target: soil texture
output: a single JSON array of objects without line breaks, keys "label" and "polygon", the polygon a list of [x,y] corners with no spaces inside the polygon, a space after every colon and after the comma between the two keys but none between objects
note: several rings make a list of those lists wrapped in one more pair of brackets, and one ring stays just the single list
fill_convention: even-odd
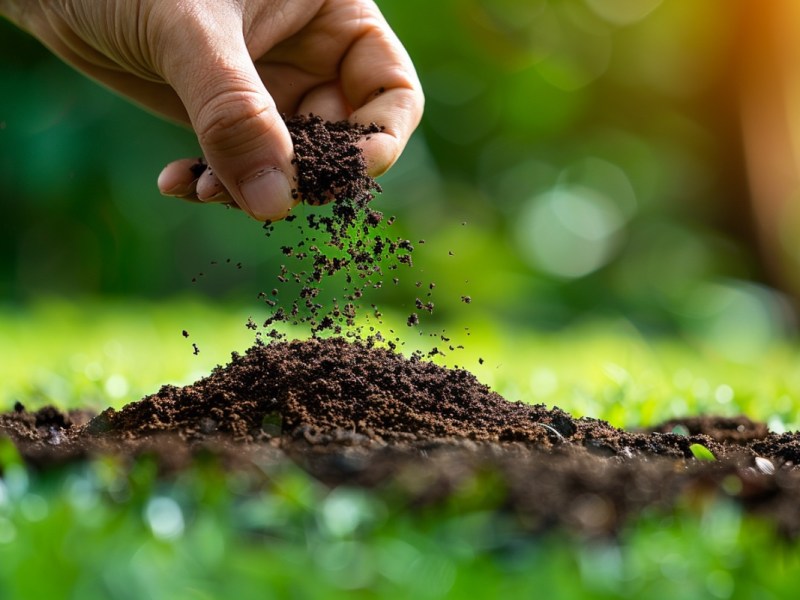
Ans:
[{"label": "soil texture", "polygon": [[[165,386],[156,393],[119,410],[108,409],[97,415],[46,407],[31,413],[18,403],[12,411],[0,415],[0,436],[11,440],[25,461],[34,468],[48,468],[109,453],[130,461],[143,453],[155,456],[165,474],[186,468],[198,454],[215,456],[229,469],[253,470],[290,459],[330,486],[346,484],[388,490],[417,507],[456,501],[479,484],[496,499],[496,508],[510,515],[524,530],[537,531],[558,525],[599,537],[616,533],[628,519],[646,508],[669,508],[679,502],[707,502],[724,495],[748,510],[770,517],[787,536],[800,535],[800,467],[800,434],[771,434],[764,425],[745,418],[701,417],[671,421],[648,431],[623,431],[595,418],[576,418],[557,408],[507,401],[464,370],[442,368],[416,355],[408,358],[373,343],[332,338],[260,343],[201,380],[184,387]],[[716,461],[695,459],[696,444],[712,452]]]},{"label": "soil texture", "polygon": [[[295,192],[306,204],[331,203],[330,213],[312,211],[297,223],[302,239],[279,249],[286,260],[260,297],[269,312],[263,322],[248,321],[259,342],[243,355],[234,354],[230,363],[188,387],[168,386],[119,410],[62,412],[51,406],[30,412],[20,403],[0,417],[0,438],[8,438],[29,466],[44,469],[108,454],[129,462],[144,454],[154,457],[165,476],[191,466],[197,457],[212,455],[227,469],[262,473],[291,460],[328,485],[363,486],[386,492],[414,507],[475,502],[476,494],[528,532],[562,525],[591,536],[614,535],[630,517],[649,507],[668,509],[682,501],[702,503],[724,495],[751,511],[769,516],[786,535],[800,535],[800,437],[796,434],[778,435],[745,418],[699,417],[666,423],[650,431],[626,432],[596,419],[576,418],[557,408],[511,402],[491,391],[466,370],[441,368],[415,354],[407,358],[396,352],[401,336],[385,339],[371,323],[382,323],[378,303],[367,298],[383,287],[387,270],[396,286],[413,266],[414,243],[388,233],[393,222],[369,206],[378,186],[369,175],[357,141],[381,131],[380,126],[328,122],[311,115],[288,118],[298,173]],[[406,324],[413,328],[434,311],[433,283],[413,279],[416,298]],[[284,323],[307,326],[312,339],[288,341],[277,326]],[[437,334],[445,349],[455,350],[445,333]],[[200,160],[192,174],[198,176],[206,166]],[[275,227],[267,222],[264,229],[269,237]],[[427,356],[443,352],[434,347]]]}]

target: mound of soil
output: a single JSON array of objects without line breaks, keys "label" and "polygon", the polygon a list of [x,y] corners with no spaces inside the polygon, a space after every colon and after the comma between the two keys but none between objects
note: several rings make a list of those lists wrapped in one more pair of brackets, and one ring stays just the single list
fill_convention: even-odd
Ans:
[{"label": "mound of soil", "polygon": [[[10,438],[28,463],[38,469],[108,453],[131,459],[145,452],[156,456],[165,472],[187,467],[198,453],[214,453],[228,469],[265,469],[269,464],[290,459],[327,484],[389,488],[415,506],[450,501],[478,482],[491,487],[500,508],[515,516],[521,527],[536,531],[559,523],[591,535],[613,534],[628,518],[646,507],[669,507],[681,499],[706,500],[723,495],[739,501],[746,509],[770,516],[787,535],[800,534],[800,515],[795,509],[800,496],[800,435],[769,433],[764,425],[745,418],[702,417],[670,422],[646,432],[626,432],[597,419],[574,418],[560,409],[506,401],[464,370],[442,368],[415,356],[407,358],[382,347],[336,338],[260,343],[189,387],[168,386],[119,410],[108,409],[95,417],[80,411],[63,413],[49,406],[31,413],[18,403],[13,412],[0,415],[0,435]],[[699,461],[692,450],[697,443],[714,453],[715,461]]]}]

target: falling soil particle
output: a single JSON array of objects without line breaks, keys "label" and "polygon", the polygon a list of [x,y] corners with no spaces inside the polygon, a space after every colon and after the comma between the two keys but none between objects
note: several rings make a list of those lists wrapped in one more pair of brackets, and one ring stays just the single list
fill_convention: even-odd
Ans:
[{"label": "falling soil particle", "polygon": [[[574,418],[560,409],[507,401],[464,370],[443,368],[416,356],[406,358],[387,349],[337,338],[258,344],[189,387],[168,386],[119,410],[108,409],[92,418],[83,411],[63,413],[49,406],[30,413],[21,405],[0,416],[0,435],[11,439],[29,465],[43,468],[107,453],[129,458],[144,452],[157,456],[165,472],[187,467],[198,452],[216,454],[228,469],[252,469],[256,457],[295,461],[324,483],[390,488],[416,506],[445,502],[468,482],[491,474],[493,484],[503,495],[503,509],[518,517],[521,528],[536,531],[558,524],[592,535],[612,535],[631,517],[647,507],[668,508],[684,497],[724,495],[740,502],[745,509],[770,516],[786,535],[800,535],[800,516],[795,509],[800,497],[800,435],[769,433],[764,425],[744,418],[706,417],[672,421],[646,432],[626,432],[594,418]],[[709,463],[694,459],[690,446],[700,443],[718,459]]]},{"label": "falling soil particle", "polygon": [[[381,132],[383,128],[375,124],[361,125],[346,121],[330,122],[312,114],[291,117],[285,121],[294,145],[296,171],[295,194],[307,204],[331,204],[330,212],[310,211],[303,220],[291,215],[286,220],[298,230],[300,237],[297,242],[279,247],[284,263],[269,286],[270,291],[258,295],[271,312],[263,322],[261,335],[274,339],[284,339],[275,326],[281,323],[307,327],[313,336],[330,333],[357,338],[369,338],[358,325],[359,312],[365,309],[367,328],[383,322],[377,304],[360,301],[364,296],[382,288],[386,272],[412,268],[414,247],[411,241],[391,234],[394,218],[384,219],[383,214],[371,207],[371,202],[381,188],[368,173],[366,162],[358,144],[361,139]],[[416,301],[417,308],[431,315],[435,303]],[[392,349],[405,343],[399,337],[387,341]],[[409,325],[419,325],[420,316],[412,313],[408,318]],[[276,226],[267,222],[265,230],[269,237]],[[338,295],[330,297],[331,290],[339,290]],[[392,277],[393,283],[399,283],[400,277]],[[436,286],[428,283],[430,291]]]}]

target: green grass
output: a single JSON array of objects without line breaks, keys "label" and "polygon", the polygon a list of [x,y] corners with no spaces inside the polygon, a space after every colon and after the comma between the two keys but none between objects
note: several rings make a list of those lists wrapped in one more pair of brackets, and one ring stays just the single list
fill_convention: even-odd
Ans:
[{"label": "green grass", "polygon": [[464,510],[455,505],[421,513],[412,512],[382,496],[344,487],[331,492],[291,469],[272,477],[268,488],[248,493],[246,481],[230,478],[211,465],[202,465],[173,482],[157,482],[152,465],[143,461],[127,476],[109,460],[33,478],[23,468],[11,466],[0,489],[0,596],[4,598],[377,598],[667,598],[793,598],[800,555],[796,547],[777,542],[767,525],[744,517],[722,499],[701,507],[681,508],[671,515],[646,514],[631,525],[616,542],[576,540],[563,533],[526,539],[485,510]]},{"label": "green grass", "polygon": [[[23,468],[10,445],[0,441],[0,461],[6,473],[0,484],[0,598],[374,598],[775,598],[794,597],[800,554],[795,544],[781,542],[767,523],[743,515],[722,497],[678,507],[674,512],[642,514],[615,542],[579,540],[562,531],[535,538],[521,536],[495,512],[487,486],[475,486],[446,506],[420,512],[410,510],[390,495],[346,488],[330,491],[293,468],[249,478],[227,474],[210,462],[170,481],[157,480],[153,464],[143,459],[130,471],[109,458],[43,475]],[[747,413],[779,427],[796,428],[793,400],[800,390],[797,348],[777,342],[747,362],[736,362],[702,340],[648,339],[623,320],[589,323],[558,333],[503,331],[488,319],[472,321],[466,347],[442,360],[466,366],[508,398],[556,405],[578,414],[608,419],[619,425],[637,425],[696,412]],[[167,383],[188,383],[250,344],[253,334],[244,327],[248,310],[178,300],[162,303],[47,302],[22,309],[0,310],[0,407],[7,409],[18,399],[34,408],[50,401],[61,407],[123,405]],[[192,354],[191,342],[200,345],[200,355]],[[422,339],[412,335],[409,350]],[[410,332],[398,317],[398,330]]]},{"label": "green grass", "polygon": [[[462,325],[445,328],[454,345],[464,344],[465,349],[449,353],[437,362],[465,367],[508,399],[556,405],[576,415],[606,419],[618,426],[639,426],[674,417],[700,413],[745,414],[769,422],[773,430],[799,428],[793,398],[800,396],[800,365],[798,349],[785,342],[777,342],[745,361],[732,359],[702,339],[648,338],[623,319],[583,323],[565,331],[542,333],[499,325],[492,317],[473,310],[468,336]],[[187,384],[208,373],[213,366],[228,362],[231,351],[244,351],[253,341],[253,334],[244,324],[254,310],[237,306],[214,306],[194,300],[178,299],[158,303],[90,301],[80,303],[52,300],[24,308],[0,308],[0,382],[0,408],[9,408],[16,399],[35,407],[48,402],[63,408],[85,406],[101,409],[110,405],[116,407],[156,391],[163,384]],[[405,353],[434,343],[405,325],[404,316],[387,315],[385,329],[392,328],[406,336]],[[191,343],[197,343],[201,353],[194,356]]]}]

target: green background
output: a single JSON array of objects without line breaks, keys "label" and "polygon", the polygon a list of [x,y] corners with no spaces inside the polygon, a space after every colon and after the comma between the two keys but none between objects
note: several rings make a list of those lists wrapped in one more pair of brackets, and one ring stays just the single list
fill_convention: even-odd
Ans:
[{"label": "green background", "polygon": [[[427,241],[415,251],[416,272],[380,299],[387,327],[409,333],[404,322],[417,293],[414,280],[436,281],[437,325],[468,339],[464,350],[439,360],[464,365],[508,399],[538,402],[630,427],[695,413],[748,414],[777,431],[796,429],[800,374],[797,346],[784,340],[790,322],[783,297],[764,284],[752,236],[734,93],[737,3],[726,0],[382,0],[378,2],[415,61],[427,96],[426,116],[399,163],[384,178],[376,207],[397,217],[396,234]],[[579,598],[783,598],[795,594],[800,554],[764,521],[743,514],[724,493],[684,500],[675,510],[649,511],[628,524],[616,539],[588,540],[562,532],[523,537],[491,501],[487,480],[448,505],[425,511],[411,510],[389,494],[348,488],[328,489],[293,468],[249,478],[203,463],[173,478],[159,478],[147,459],[132,465],[107,457],[44,474],[25,467],[7,440],[0,440],[0,598],[362,598],[527,597]],[[303,234],[282,223],[271,237],[238,212],[159,197],[154,181],[165,162],[199,152],[193,136],[142,111],[72,71],[25,34],[0,20],[0,382],[0,409],[14,405],[104,408],[136,400],[167,383],[189,383],[253,342],[245,320],[263,309],[255,294],[271,287],[282,257],[278,248]],[[409,334],[407,350],[426,341]]]},{"label": "green background", "polygon": [[[386,0],[378,3],[415,61],[428,99],[424,121],[398,164],[381,181],[385,190],[375,206],[398,217],[398,232],[429,242],[416,253],[427,277],[437,281],[440,316],[459,321],[481,312],[517,326],[553,329],[590,316],[622,316],[648,331],[679,331],[692,335],[726,329],[726,322],[748,322],[757,337],[772,336],[785,327],[780,298],[757,283],[762,275],[753,247],[732,80],[737,11],[724,1],[600,2],[593,0],[448,0],[437,2]],[[242,215],[216,207],[198,207],[158,196],[154,180],[167,161],[199,153],[193,135],[137,109],[71,70],[30,38],[3,21],[0,30],[0,176],[3,182],[3,218],[0,222],[0,298],[15,305],[50,296],[73,298],[120,296],[156,299],[189,294],[247,305],[278,267],[278,245],[298,238],[298,231],[281,227],[271,241]],[[402,311],[410,308],[415,293],[411,288],[384,301]],[[211,260],[242,261],[245,272],[222,268],[207,272]],[[458,299],[466,290],[475,299],[468,312]],[[199,271],[207,274],[199,286],[190,284]]]}]

